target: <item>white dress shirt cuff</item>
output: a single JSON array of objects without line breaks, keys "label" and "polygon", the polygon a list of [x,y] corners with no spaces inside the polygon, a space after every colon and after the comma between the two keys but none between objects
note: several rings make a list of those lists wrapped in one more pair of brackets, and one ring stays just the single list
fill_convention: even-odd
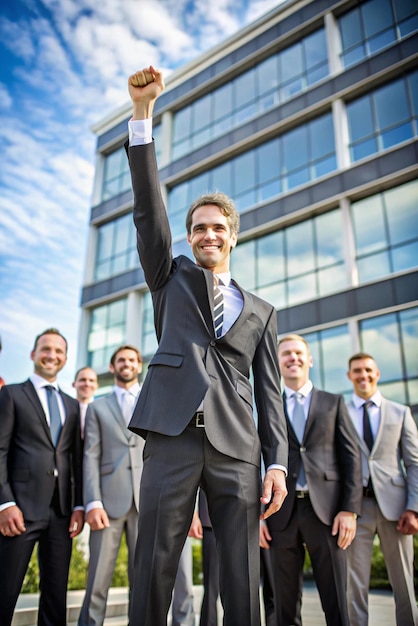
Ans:
[{"label": "white dress shirt cuff", "polygon": [[89,502],[86,507],[86,513],[94,509],[99,509],[97,508],[103,509],[104,507],[102,502],[100,501],[91,501],[93,502]]},{"label": "white dress shirt cuff", "polygon": [[8,501],[10,502],[6,502],[0,505],[0,512],[6,509],[11,507],[12,506],[16,506],[16,503],[13,501]]},{"label": "white dress shirt cuff", "polygon": [[141,120],[129,120],[128,124],[129,138],[129,146],[134,146],[147,144],[152,142],[152,118],[148,118]]},{"label": "white dress shirt cuff", "polygon": [[271,469],[278,469],[284,472],[286,477],[287,477],[288,473],[287,468],[284,466],[277,464],[273,464],[269,466],[268,467],[266,471],[267,471]]}]

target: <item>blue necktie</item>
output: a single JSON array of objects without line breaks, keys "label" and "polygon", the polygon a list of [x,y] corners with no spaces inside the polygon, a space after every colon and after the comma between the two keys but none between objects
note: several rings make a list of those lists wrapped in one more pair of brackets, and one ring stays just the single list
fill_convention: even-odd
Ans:
[{"label": "blue necktie", "polygon": [[[300,444],[302,442],[305,428],[305,416],[304,407],[302,401],[302,394],[296,391],[292,396],[295,400],[292,421],[293,428]],[[301,486],[306,484],[306,477],[303,465],[303,462],[301,458],[301,466],[299,472],[298,478],[298,482]]]},{"label": "blue necktie", "polygon": [[51,437],[55,447],[56,447],[58,441],[62,426],[61,421],[61,416],[56,395],[56,390],[53,386],[49,385],[44,387],[47,392],[47,396],[49,412]]}]

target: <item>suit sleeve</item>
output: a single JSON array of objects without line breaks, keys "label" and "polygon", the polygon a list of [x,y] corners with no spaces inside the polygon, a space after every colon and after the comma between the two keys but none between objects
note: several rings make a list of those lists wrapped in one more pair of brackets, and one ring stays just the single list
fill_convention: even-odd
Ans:
[{"label": "suit sleeve", "polygon": [[172,240],[166,208],[162,197],[154,146],[153,142],[145,145],[130,147],[128,152],[134,198],[134,221],[137,232],[137,247],[141,263],[149,289],[153,291],[161,287],[168,279],[171,271],[172,261],[172,254],[171,250]]},{"label": "suit sleeve", "polygon": [[14,428],[14,405],[12,396],[7,385],[0,391],[0,505],[7,502],[16,501],[9,481],[8,472],[8,462],[9,450]]},{"label": "suit sleeve", "polygon": [[277,331],[276,312],[273,308],[256,351],[253,362],[254,389],[258,418],[258,428],[262,449],[264,463],[266,468],[272,464],[279,464],[288,467],[288,441],[287,428],[280,386],[280,374],[277,355]]},{"label": "suit sleeve", "polygon": [[100,484],[100,468],[102,452],[101,447],[101,436],[99,418],[93,404],[89,405],[86,412],[83,463],[83,496],[84,506],[87,506],[91,501],[103,501]]},{"label": "suit sleeve", "polygon": [[416,424],[409,407],[405,407],[405,411],[403,419],[403,424],[401,438],[401,457],[403,461],[406,472],[407,482],[407,501],[406,510],[410,510],[418,512],[418,434]]},{"label": "suit sleeve", "polygon": [[362,477],[361,456],[357,436],[351,419],[349,415],[342,396],[338,396],[337,421],[337,452],[342,480],[341,500],[339,510],[361,514],[362,498]]}]

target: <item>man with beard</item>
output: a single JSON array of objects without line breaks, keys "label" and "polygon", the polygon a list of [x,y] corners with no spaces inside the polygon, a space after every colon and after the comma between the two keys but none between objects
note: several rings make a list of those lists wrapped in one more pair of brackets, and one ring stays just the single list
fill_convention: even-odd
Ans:
[{"label": "man with beard", "polygon": [[128,578],[132,584],[133,559],[137,533],[139,483],[142,470],[142,460],[143,440],[126,429],[140,388],[138,377],[142,370],[142,359],[138,350],[130,345],[123,345],[112,354],[109,368],[114,377],[114,386],[111,394],[97,399],[87,408],[84,437],[83,484],[83,497],[86,510],[86,520],[91,529],[89,542],[90,554],[86,591],[78,623],[82,626],[103,624],[108,594],[122,536],[125,531],[128,550]]}]

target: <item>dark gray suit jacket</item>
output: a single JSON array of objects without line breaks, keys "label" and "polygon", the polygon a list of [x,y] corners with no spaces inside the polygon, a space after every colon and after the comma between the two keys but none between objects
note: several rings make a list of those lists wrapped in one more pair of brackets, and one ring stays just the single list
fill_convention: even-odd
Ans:
[{"label": "dark gray suit jacket", "polygon": [[[172,258],[170,229],[161,193],[153,144],[128,148],[134,194],[134,215],[140,259],[153,300],[155,325],[159,346],[151,362],[129,428],[144,437],[149,430],[169,435],[178,435],[183,431],[204,398],[205,427],[208,439],[216,449],[224,454],[259,466],[261,448],[266,466],[275,463],[287,466],[288,451],[286,427],[280,390],[280,376],[276,353],[277,333],[276,311],[273,306],[240,288],[243,298],[243,310],[231,329],[220,339],[215,339],[212,315],[213,293],[213,274],[184,256]],[[251,367],[254,375],[254,388],[258,417],[258,431],[254,420],[252,388],[249,379]]]},{"label": "dark gray suit jacket", "polygon": [[54,469],[58,480],[60,507],[62,515],[70,515],[74,506],[82,506],[82,465],[79,408],[78,402],[61,391],[61,396],[65,405],[66,417],[56,448],[54,448],[45,414],[36,391],[30,380],[20,384],[7,385],[0,391],[0,504],[14,500],[23,512],[25,520],[32,521],[48,519],[49,511],[55,486]]},{"label": "dark gray suit jacket", "polygon": [[267,520],[269,530],[278,531],[285,529],[291,519],[295,503],[296,484],[301,461],[301,448],[303,448],[304,465],[312,506],[318,518],[326,525],[331,525],[336,514],[340,511],[345,511],[361,514],[362,492],[361,458],[355,431],[345,406],[343,397],[313,388],[302,445],[299,442],[288,417],[286,415],[289,439],[289,460],[287,484],[288,494],[281,509]]}]

